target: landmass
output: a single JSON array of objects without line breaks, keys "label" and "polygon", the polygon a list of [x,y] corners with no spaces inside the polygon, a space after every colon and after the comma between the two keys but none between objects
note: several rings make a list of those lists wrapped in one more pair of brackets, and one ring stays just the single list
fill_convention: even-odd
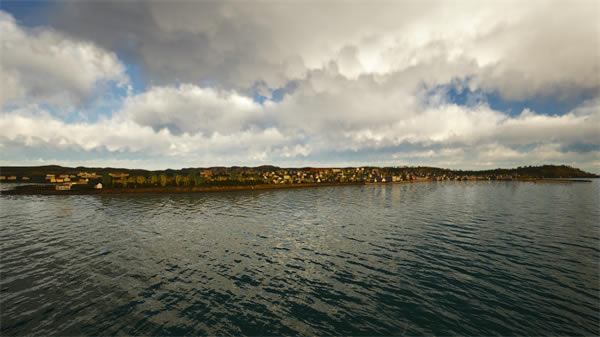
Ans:
[{"label": "landmass", "polygon": [[432,167],[391,167],[299,168],[281,168],[276,166],[187,168],[179,170],[166,170],[152,171],[139,169],[107,168],[66,167],[51,165],[53,166],[20,167],[12,166],[0,167],[0,183],[20,183],[13,189],[4,190],[0,192],[7,195],[22,194],[109,194],[132,193],[177,193],[287,188],[371,184],[412,183],[426,181],[489,181],[493,180],[562,183],[574,182],[573,178],[596,178],[600,176],[565,165],[549,165],[520,167],[511,169],[475,170],[455,170]]}]

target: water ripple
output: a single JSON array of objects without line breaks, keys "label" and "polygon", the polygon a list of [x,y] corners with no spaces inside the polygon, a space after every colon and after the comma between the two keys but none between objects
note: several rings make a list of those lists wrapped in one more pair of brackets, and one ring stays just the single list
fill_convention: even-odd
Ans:
[{"label": "water ripple", "polygon": [[447,182],[395,185],[381,185],[167,195],[47,196],[0,196],[0,327],[2,335],[379,335],[598,335],[600,331],[600,283],[599,183],[554,185],[496,182],[487,183]]}]

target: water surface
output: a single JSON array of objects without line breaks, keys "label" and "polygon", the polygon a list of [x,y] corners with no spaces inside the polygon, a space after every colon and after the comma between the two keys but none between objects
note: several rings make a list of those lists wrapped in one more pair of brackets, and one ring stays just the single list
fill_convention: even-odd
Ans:
[{"label": "water surface", "polygon": [[214,193],[125,195],[55,196],[0,196],[0,311],[1,335],[153,335],[298,335],[599,335],[600,188],[597,179],[593,183],[543,184],[508,182],[438,182],[396,185],[355,186]]}]

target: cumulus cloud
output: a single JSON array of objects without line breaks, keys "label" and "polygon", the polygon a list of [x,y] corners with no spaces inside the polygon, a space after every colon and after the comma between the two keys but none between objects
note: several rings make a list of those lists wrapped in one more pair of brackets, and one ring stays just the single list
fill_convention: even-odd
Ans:
[{"label": "cumulus cloud", "polygon": [[[66,123],[35,106],[5,113],[0,118],[0,145],[15,144],[27,148],[54,147],[64,151],[97,151],[111,153],[138,153],[176,160],[193,160],[197,163],[238,163],[257,164],[281,161],[298,162],[333,153],[343,153],[347,161],[360,161],[362,152],[375,151],[376,156],[369,156],[374,162],[389,163],[391,159],[397,163],[415,162],[464,167],[470,165],[484,168],[489,163],[508,163],[521,164],[557,160],[577,160],[588,163],[598,155],[600,108],[599,101],[586,102],[563,116],[546,116],[525,109],[519,116],[509,117],[484,105],[469,107],[447,103],[432,107],[414,105],[419,110],[403,114],[403,97],[372,97],[373,101],[380,99],[396,107],[384,118],[369,119],[370,113],[360,105],[349,104],[345,106],[345,120],[337,122],[327,114],[331,101],[352,96],[342,91],[325,98],[327,104],[293,100],[296,95],[303,97],[310,95],[296,94],[283,101],[262,106],[246,100],[234,93],[185,85],[178,87],[154,88],[145,93],[130,97],[121,110],[111,118],[94,123]],[[206,113],[207,108],[214,108],[217,114],[210,119],[221,122],[205,133],[206,124],[195,120]],[[566,144],[596,144],[587,152],[564,148]],[[163,118],[172,118],[167,124],[176,125],[176,133],[168,127],[156,127],[165,124]],[[312,114],[298,118],[298,112],[308,107]],[[235,121],[233,128],[227,121]]]},{"label": "cumulus cloud", "polygon": [[233,92],[226,92],[187,84],[176,87],[152,87],[142,94],[126,98],[123,111],[127,116],[140,125],[149,126],[156,130],[167,128],[171,133],[176,134],[186,133],[193,134],[200,132],[205,135],[211,135],[215,132],[222,134],[228,134],[245,130],[252,127],[252,122],[262,122],[260,105],[249,98]]},{"label": "cumulus cloud", "polygon": [[471,88],[498,92],[507,99],[525,99],[529,97],[559,94],[567,98],[583,90],[598,90],[599,54],[598,3],[592,0],[575,0],[566,7],[562,1],[513,1],[491,2],[471,1],[389,2],[374,4],[362,3],[344,4],[333,2],[323,4],[305,3],[186,2],[175,5],[160,2],[134,3],[105,1],[99,2],[61,2],[56,7],[55,25],[72,33],[121,51],[142,65],[149,80],[159,83],[213,81],[224,88],[248,89],[260,82],[271,88],[283,87],[290,81],[302,79],[312,70],[323,69],[334,62],[344,77],[355,78],[364,74],[387,75],[397,73],[418,78],[432,85],[444,84],[455,78],[467,79]]},{"label": "cumulus cloud", "polygon": [[124,65],[119,61],[114,52],[110,52],[97,46],[91,42],[71,38],[50,28],[26,29],[20,26],[10,14],[0,11],[0,47],[2,51],[0,59],[0,75],[3,79],[2,88],[0,92],[0,105],[9,104],[18,104],[24,102],[33,102],[62,105],[69,104],[79,104],[90,95],[98,82],[103,81],[113,81],[122,86],[128,83]]},{"label": "cumulus cloud", "polygon": [[41,148],[48,148],[64,153],[81,151],[103,153],[115,153],[143,154],[154,158],[172,158],[164,163],[176,161],[180,163],[192,159],[196,164],[203,163],[207,165],[226,162],[231,164],[240,163],[259,163],[269,160],[309,155],[310,148],[299,145],[295,137],[285,136],[275,126],[258,130],[238,130],[225,135],[214,131],[211,135],[201,134],[173,134],[167,129],[154,130],[151,126],[141,125],[123,115],[101,120],[95,123],[67,123],[55,117],[40,107],[35,105],[3,113],[0,117],[0,147],[8,153],[13,147],[23,151]]}]

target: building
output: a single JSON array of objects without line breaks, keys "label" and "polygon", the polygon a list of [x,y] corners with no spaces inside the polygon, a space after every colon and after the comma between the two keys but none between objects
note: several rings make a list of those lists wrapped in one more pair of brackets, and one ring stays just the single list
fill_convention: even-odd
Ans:
[{"label": "building", "polygon": [[95,185],[94,188],[97,189],[102,189],[103,185],[102,187],[102,183],[99,183]]},{"label": "building", "polygon": [[15,176],[8,176],[7,180],[15,180],[18,178]]},{"label": "building", "polygon": [[57,184],[56,186],[56,190],[71,190],[71,184]]},{"label": "building", "polygon": [[0,176],[0,180],[6,180],[6,176]]},{"label": "building", "polygon": [[125,178],[129,176],[129,174],[125,173],[109,173],[109,177],[110,175],[111,177],[116,179],[121,178]]},{"label": "building", "polygon": [[22,180],[27,181],[25,180],[30,180],[30,178],[28,177],[22,177]]},{"label": "building", "polygon": [[98,179],[102,177],[94,172],[91,173],[87,172],[80,172],[76,175],[84,179]]}]

